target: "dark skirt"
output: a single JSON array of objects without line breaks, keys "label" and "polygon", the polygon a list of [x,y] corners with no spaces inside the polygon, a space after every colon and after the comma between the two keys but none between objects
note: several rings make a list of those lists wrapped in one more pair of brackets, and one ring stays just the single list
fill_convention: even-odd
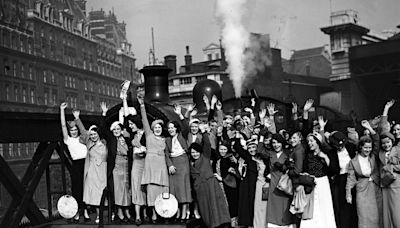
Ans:
[{"label": "dark skirt", "polygon": [[80,159],[76,160],[72,160],[71,174],[71,187],[72,195],[76,200],[78,204],[78,209],[83,209],[84,205],[83,200],[83,183],[84,169],[85,159]]},{"label": "dark skirt", "polygon": [[196,186],[194,190],[195,190],[198,204],[200,213],[203,220],[207,227],[211,228],[213,227],[217,227],[223,224],[230,223],[230,219],[228,207],[225,199],[224,194],[217,180],[213,177],[208,179],[204,182]]},{"label": "dark skirt", "polygon": [[190,183],[190,171],[189,162],[188,158],[186,154],[176,157],[171,157],[172,164],[176,167],[176,171],[173,175],[169,175],[169,185],[170,193],[174,195],[179,203],[188,203],[192,202],[191,188]]},{"label": "dark skirt", "polygon": [[[335,218],[336,222],[338,228],[352,228],[358,226],[358,220],[356,208],[357,202],[353,202],[352,204],[347,203],[346,198],[346,190],[347,174],[341,174],[336,176],[334,180],[331,185],[333,205],[335,214]],[[353,200],[356,199],[354,191],[356,190],[354,188],[352,192]]]},{"label": "dark skirt", "polygon": [[[231,218],[237,217],[238,215],[238,189],[236,188],[232,188],[224,184],[223,185],[225,193],[229,208],[229,210]],[[238,180],[237,182],[239,182]]]}]

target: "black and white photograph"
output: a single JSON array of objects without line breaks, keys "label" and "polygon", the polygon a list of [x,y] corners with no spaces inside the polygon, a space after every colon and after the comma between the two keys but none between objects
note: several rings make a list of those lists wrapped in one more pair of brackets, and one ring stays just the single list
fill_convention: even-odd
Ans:
[{"label": "black and white photograph", "polygon": [[155,228],[400,228],[400,0],[353,0],[0,0],[0,228],[115,228],[134,227]]}]

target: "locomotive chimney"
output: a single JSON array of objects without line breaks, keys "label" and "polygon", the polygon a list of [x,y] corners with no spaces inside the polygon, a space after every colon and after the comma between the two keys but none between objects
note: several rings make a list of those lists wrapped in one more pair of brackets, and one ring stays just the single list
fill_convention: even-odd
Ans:
[{"label": "locomotive chimney", "polygon": [[173,70],[164,65],[153,65],[151,66],[146,66],[139,71],[141,73],[144,75],[145,98],[145,101],[150,102],[158,102],[167,103],[169,102],[168,81],[168,74]]}]

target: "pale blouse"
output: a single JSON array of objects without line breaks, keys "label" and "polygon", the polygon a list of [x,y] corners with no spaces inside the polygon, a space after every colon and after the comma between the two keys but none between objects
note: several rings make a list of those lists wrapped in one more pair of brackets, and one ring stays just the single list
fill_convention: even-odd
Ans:
[{"label": "pale blouse", "polygon": [[179,142],[177,136],[179,135],[176,135],[172,137],[172,146],[170,156],[173,157],[177,157],[183,154],[185,154],[185,150],[184,150]]},{"label": "pale blouse", "polygon": [[337,153],[338,155],[340,170],[340,174],[343,174],[348,173],[348,165],[351,160],[351,159],[346,148],[342,148],[344,149],[342,150]]},{"label": "pale blouse", "polygon": [[361,172],[364,176],[368,177],[371,175],[372,169],[371,171],[371,166],[369,161],[369,157],[358,156],[359,164],[360,164]]}]

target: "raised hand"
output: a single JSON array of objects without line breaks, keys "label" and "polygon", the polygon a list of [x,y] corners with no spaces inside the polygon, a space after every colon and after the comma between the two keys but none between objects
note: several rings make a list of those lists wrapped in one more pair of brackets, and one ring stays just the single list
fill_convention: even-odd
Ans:
[{"label": "raised hand", "polygon": [[365,128],[366,129],[371,129],[372,128],[370,124],[367,120],[362,120],[361,122],[361,126]]},{"label": "raised hand", "polygon": [[385,108],[388,109],[389,109],[394,105],[395,101],[394,99],[393,99],[389,101],[385,104]]},{"label": "raised hand", "polygon": [[292,107],[293,105],[292,110],[292,114],[297,114],[298,110],[298,106],[297,103],[293,102],[292,103]]},{"label": "raised hand", "polygon": [[260,121],[263,121],[266,115],[266,109],[265,108],[261,110],[260,111],[259,113]]},{"label": "raised hand", "polygon": [[269,116],[273,116],[279,111],[275,110],[275,105],[272,103],[271,103],[267,105],[267,108]]},{"label": "raised hand", "polygon": [[[206,94],[203,95],[203,100],[207,110],[211,109],[210,108],[210,103],[208,98]],[[213,107],[212,105],[211,107]]]},{"label": "raised hand", "polygon": [[102,110],[102,114],[105,115],[107,113],[108,109],[107,104],[105,102],[101,102],[100,105],[100,106]]},{"label": "raised hand", "polygon": [[318,121],[319,125],[321,128],[322,131],[325,127],[328,121],[327,119],[325,122],[323,116],[318,116]]},{"label": "raised hand", "polygon": [[181,110],[182,110],[180,105],[179,104],[175,104],[174,107],[174,111],[177,115],[181,115],[182,114]]},{"label": "raised hand", "polygon": [[253,112],[253,110],[251,108],[247,107],[245,107],[244,110],[245,112],[249,112],[251,115]]},{"label": "raised hand", "polygon": [[314,101],[313,99],[308,99],[305,104],[303,108],[304,113],[305,112],[310,112],[308,111],[312,108]]},{"label": "raised hand", "polygon": [[255,99],[256,98],[251,98],[251,106],[254,107],[255,107],[256,102]]},{"label": "raised hand", "polygon": [[190,113],[190,116],[193,117],[196,115],[197,115],[198,112],[197,109],[193,109]]},{"label": "raised hand", "polygon": [[60,109],[65,110],[67,108],[67,104],[68,103],[65,102],[61,103],[60,108]]},{"label": "raised hand", "polygon": [[71,111],[73,112],[72,113],[75,119],[79,119],[80,111],[75,109]]}]

